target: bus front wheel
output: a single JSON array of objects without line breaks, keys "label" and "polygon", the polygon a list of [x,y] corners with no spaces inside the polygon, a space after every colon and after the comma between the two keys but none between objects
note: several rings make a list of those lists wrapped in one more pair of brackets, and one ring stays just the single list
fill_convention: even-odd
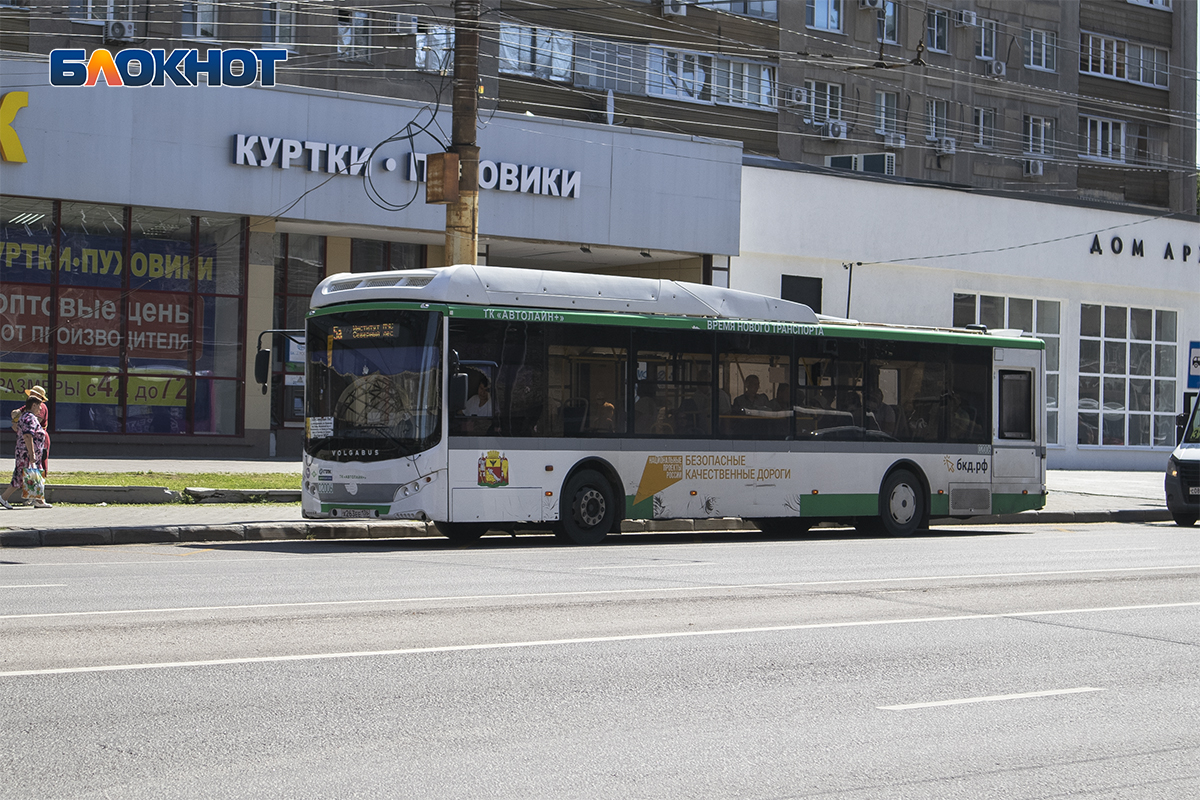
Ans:
[{"label": "bus front wheel", "polygon": [[880,494],[880,524],[887,535],[895,537],[907,537],[913,535],[920,527],[926,515],[926,502],[921,482],[911,471],[901,469],[891,473],[884,482]]},{"label": "bus front wheel", "polygon": [[615,499],[611,485],[600,473],[592,470],[582,470],[574,475],[563,487],[563,507],[561,511],[561,528],[567,540],[577,545],[594,545],[603,540],[613,527],[616,517]]}]

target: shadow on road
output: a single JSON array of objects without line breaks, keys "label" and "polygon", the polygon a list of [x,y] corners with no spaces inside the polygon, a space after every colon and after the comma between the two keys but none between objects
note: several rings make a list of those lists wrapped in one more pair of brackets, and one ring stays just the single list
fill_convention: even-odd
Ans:
[{"label": "shadow on road", "polygon": [[[210,550],[227,550],[315,555],[354,553],[427,553],[453,551],[524,550],[572,548],[576,547],[554,536],[552,532],[520,529],[516,535],[496,531],[471,544],[461,545],[440,537],[381,539],[336,539],[302,540],[298,539],[236,542],[198,542],[177,545],[183,548]],[[889,537],[856,530],[852,527],[828,528],[822,527],[796,535],[769,534],[757,531],[646,532],[611,535],[595,548],[635,547],[641,545],[680,545],[697,544],[875,540]],[[1036,526],[1031,526],[1029,531],[995,530],[982,527],[958,528],[935,527],[898,542],[934,539],[1028,535],[1036,532]]]}]

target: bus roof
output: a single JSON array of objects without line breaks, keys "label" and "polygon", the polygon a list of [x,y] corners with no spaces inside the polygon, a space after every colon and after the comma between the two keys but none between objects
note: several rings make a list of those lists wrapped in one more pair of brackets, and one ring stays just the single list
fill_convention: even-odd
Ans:
[{"label": "bus roof", "polygon": [[668,280],[514,268],[458,265],[438,268],[331,276],[318,284],[311,301],[313,309],[342,302],[396,300],[591,311],[774,321],[818,325],[818,317],[809,306],[738,290]]},{"label": "bus roof", "polygon": [[[789,323],[818,326],[817,331],[853,336],[899,335],[899,338],[958,335],[954,338],[982,336],[1020,340],[1009,345],[1041,349],[1042,343],[1019,330],[999,329],[990,331],[978,325],[968,329],[874,323],[817,314],[807,305],[739,290],[668,280],[532,269],[466,265],[421,269],[333,275],[323,280],[314,290],[310,306],[315,309],[348,303],[400,301],[407,302],[550,309],[580,312],[602,312],[682,318],[693,317]],[[1000,346],[1001,342],[980,340],[976,343]]]}]

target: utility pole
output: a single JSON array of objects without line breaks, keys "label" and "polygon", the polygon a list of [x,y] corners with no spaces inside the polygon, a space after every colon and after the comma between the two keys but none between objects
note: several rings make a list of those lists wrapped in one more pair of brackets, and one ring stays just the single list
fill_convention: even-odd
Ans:
[{"label": "utility pole", "polygon": [[454,0],[455,24],[454,72],[452,108],[452,143],[449,151],[457,155],[460,169],[458,177],[458,198],[446,205],[446,258],[448,264],[476,264],[478,249],[478,182],[479,148],[476,143],[476,126],[479,78],[479,32],[480,0]]}]

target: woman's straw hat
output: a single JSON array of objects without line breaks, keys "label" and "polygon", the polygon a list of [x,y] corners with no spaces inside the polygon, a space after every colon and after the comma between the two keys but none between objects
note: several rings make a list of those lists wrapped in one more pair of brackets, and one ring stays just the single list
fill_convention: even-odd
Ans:
[{"label": "woman's straw hat", "polygon": [[47,398],[44,387],[36,385],[31,388],[24,391],[28,397],[38,400],[43,403],[47,402]]}]

